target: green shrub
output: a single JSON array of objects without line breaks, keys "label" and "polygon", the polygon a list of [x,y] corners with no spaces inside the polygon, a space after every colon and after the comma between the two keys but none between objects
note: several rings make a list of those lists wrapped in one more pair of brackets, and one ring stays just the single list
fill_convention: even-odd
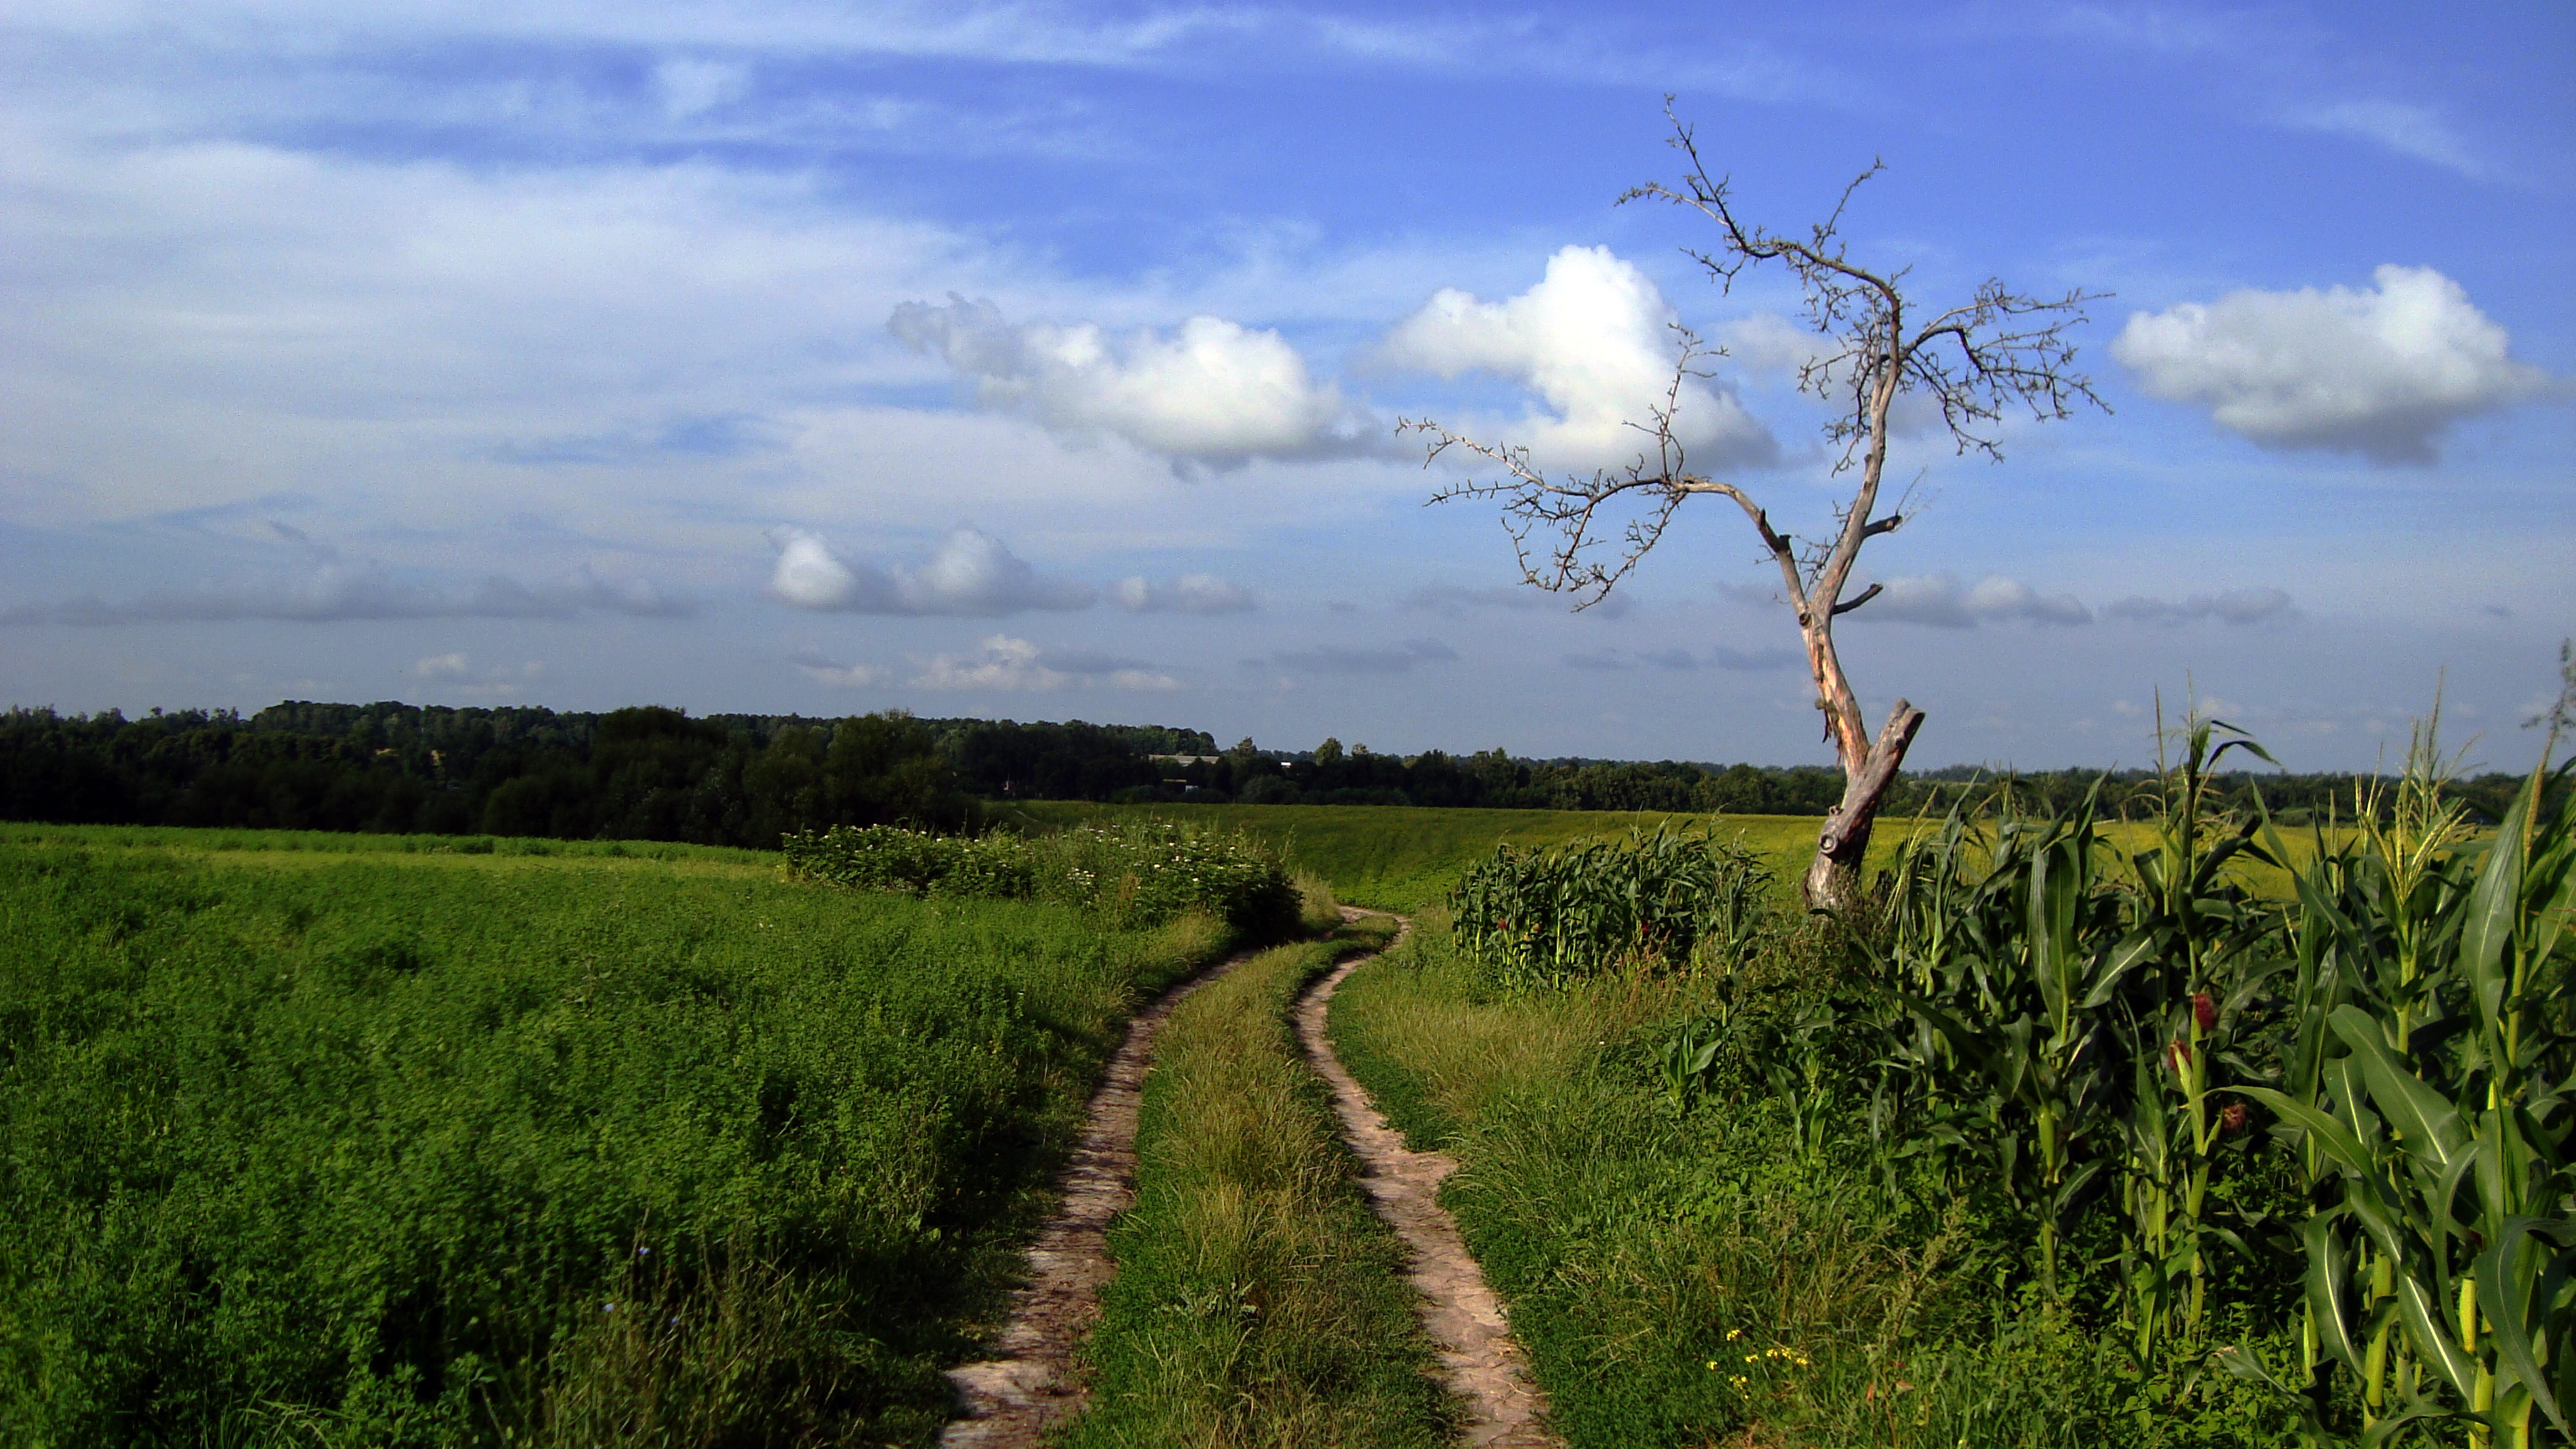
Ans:
[{"label": "green shrub", "polygon": [[1034,839],[999,833],[978,837],[943,836],[888,826],[844,827],[787,836],[781,844],[791,876],[866,889],[958,897],[1049,900],[1083,907],[1121,926],[1154,926],[1191,911],[1209,912],[1249,938],[1273,939],[1294,933],[1301,913],[1298,889],[1276,857],[1241,834],[1217,835],[1155,820],[1128,820],[1105,825],[1085,825]]}]

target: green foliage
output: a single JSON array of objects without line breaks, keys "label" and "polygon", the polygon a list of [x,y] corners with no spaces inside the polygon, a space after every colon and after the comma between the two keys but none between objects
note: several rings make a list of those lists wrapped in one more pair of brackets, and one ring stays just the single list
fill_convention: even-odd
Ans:
[{"label": "green foliage", "polygon": [[1633,828],[1624,843],[1589,841],[1546,850],[1516,851],[1507,844],[1465,874],[1448,898],[1461,946],[1508,986],[1551,985],[1607,968],[1662,969],[1698,961],[1728,969],[1746,962],[1762,945],[1774,875],[1739,841],[1721,841],[1708,830],[1685,834],[1659,824],[1652,833]]},{"label": "green foliage", "polygon": [[[2438,777],[2428,734],[2396,802],[2358,801],[2359,831],[2317,832],[2297,850],[2260,816],[2221,810],[2215,765],[2248,742],[2214,721],[2191,721],[2143,829],[2104,824],[2090,799],[2045,815],[1957,816],[1904,846],[1870,914],[1827,933],[1779,929],[1741,970],[1667,987],[1685,1006],[1632,1028],[1605,1026],[1594,1113],[1617,1124],[1565,1154],[1572,1201],[1509,1211],[1501,1253],[1543,1243],[1559,1274],[1612,1269],[1564,1230],[1612,1172],[1646,1172],[1618,1188],[1653,1212],[1656,1150],[1606,1145],[1642,1136],[1649,1107],[1747,1147],[1739,1117],[1764,1123],[1755,1179],[1787,1175],[1858,1204],[1817,1220],[1878,1251],[1921,1251],[1955,1217],[1966,1235],[1947,1249],[1991,1264],[1988,1289],[2095,1345],[2095,1365],[2064,1386],[2074,1402],[2124,1406],[2083,1442],[2173,1442],[2172,1415],[2209,1415],[2222,1397],[2242,1432],[2501,1446],[2563,1441],[2576,1368],[2576,1153],[2570,1153],[2576,1010],[2568,989],[2576,827],[2562,772],[2535,771],[2491,838],[2479,839]],[[1461,956],[1491,956],[1518,899],[1492,888],[1459,892]],[[2016,1322],[1999,1318],[1927,1339],[1919,1323],[1872,1352],[2010,1339]],[[1586,960],[1577,946],[1507,979],[1576,982],[1563,999],[1585,999]],[[1591,972],[1636,952],[1633,924],[1592,934]],[[1564,1306],[1584,1354],[1611,1330],[1589,1302]],[[1489,1160],[1462,1191],[1522,1195],[1509,1170]],[[1708,1211],[1727,1221],[1773,1210],[1759,1194]],[[2244,884],[2256,867],[2283,885],[2259,895]]]},{"label": "green foliage", "polygon": [[9,1445],[310,1445],[928,1443],[948,1411],[941,1366],[971,1353],[967,1321],[989,1311],[1024,1226],[1131,1005],[1221,944],[1188,921],[1151,936],[1107,930],[1097,916],[1043,903],[911,900],[820,891],[722,860],[442,854],[279,855],[0,842],[0,1436]]},{"label": "green foliage", "polygon": [[[1034,834],[1079,824],[1143,818],[1171,820],[1203,830],[1239,832],[1275,850],[1291,867],[1324,876],[1343,900],[1368,907],[1409,912],[1438,905],[1464,875],[1506,843],[1523,851],[1666,827],[1677,832],[1720,831],[1747,847],[1776,874],[1794,876],[1814,850],[1816,824],[1811,817],[1665,817],[1612,812],[1302,805],[1183,804],[1134,806],[1044,802],[997,808],[997,822]],[[1907,834],[1906,823],[1883,822],[1872,844],[1872,863],[1886,863]]]},{"label": "green foliage", "polygon": [[1032,898],[1073,904],[1125,926],[1155,925],[1195,910],[1209,913],[1248,937],[1274,939],[1295,932],[1302,905],[1296,886],[1275,856],[1244,836],[1207,833],[1167,822],[1141,819],[1074,828],[1034,839],[999,833],[978,837],[940,836],[893,827],[846,828],[790,836],[782,845],[791,874],[866,889],[985,898]]},{"label": "green foliage", "polygon": [[1114,1228],[1110,1247],[1119,1265],[1085,1354],[1095,1368],[1090,1410],[1059,1437],[1069,1449],[1190,1445],[1218,1449],[1435,1446],[1452,1442],[1430,1347],[1414,1317],[1401,1244],[1361,1197],[1326,1094],[1303,1060],[1284,1017],[1298,990],[1356,943],[1348,940],[1283,947],[1237,968],[1184,1001],[1162,1031],[1139,1125],[1137,1205]]}]

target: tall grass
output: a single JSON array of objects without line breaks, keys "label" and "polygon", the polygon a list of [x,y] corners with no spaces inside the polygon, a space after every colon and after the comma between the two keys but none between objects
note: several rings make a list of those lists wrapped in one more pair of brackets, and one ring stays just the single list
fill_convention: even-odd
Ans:
[{"label": "tall grass", "polygon": [[928,1443],[949,1408],[940,1366],[972,1355],[966,1324],[989,1309],[1128,1008],[1222,945],[1222,933],[1195,916],[1154,933],[1117,932],[1066,906],[851,895],[683,861],[527,861],[444,869],[448,857],[343,854],[293,870],[258,869],[247,854],[0,844],[0,1442],[29,1446]]},{"label": "tall grass", "polygon": [[1188,1445],[1200,1449],[1435,1446],[1450,1442],[1449,1409],[1430,1373],[1431,1350],[1414,1317],[1401,1247],[1350,1181],[1351,1165],[1320,1084],[1301,1059],[1285,1018],[1295,992],[1354,944],[1348,941],[1280,947],[1203,988],[1176,1011],[1161,1033],[1140,1127],[1138,1204],[1110,1236],[1119,1267],[1087,1353],[1096,1370],[1090,1411],[1058,1439],[1070,1449]]}]

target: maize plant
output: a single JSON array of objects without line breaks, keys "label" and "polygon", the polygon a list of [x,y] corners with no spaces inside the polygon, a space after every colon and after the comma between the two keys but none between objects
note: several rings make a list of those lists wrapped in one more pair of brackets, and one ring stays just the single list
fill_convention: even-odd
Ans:
[{"label": "maize plant", "polygon": [[[2459,1420],[2471,1445],[2529,1446],[2547,1425],[2566,1440],[2576,1394],[2576,1172],[2569,1121],[2575,1064],[2563,953],[2576,881],[2576,802],[2541,819],[2551,773],[2541,769],[2487,842],[2410,862],[2403,809],[2394,830],[2371,830],[2357,852],[2311,865],[2299,879],[2304,955],[2347,962],[2349,1000],[2318,1002],[2327,1030],[2284,1087],[2238,1089],[2272,1110],[2310,1168],[2316,1197],[2301,1237],[2305,1260],[2304,1392],[2321,1403],[2325,1371],[2338,1364],[2359,1383],[2365,1443],[2385,1442],[2416,1421]],[[2242,1375],[2277,1382],[2267,1368],[2240,1352],[2229,1361]]]},{"label": "maize plant", "polygon": [[1709,832],[1682,833],[1659,825],[1654,831],[1632,830],[1625,842],[1589,842],[1548,850],[1522,851],[1506,845],[1468,871],[1449,895],[1459,944],[1508,985],[1559,985],[1622,962],[1652,969],[1698,961],[1732,965],[1752,954],[1763,938],[1772,873],[1740,843],[1721,841]]}]

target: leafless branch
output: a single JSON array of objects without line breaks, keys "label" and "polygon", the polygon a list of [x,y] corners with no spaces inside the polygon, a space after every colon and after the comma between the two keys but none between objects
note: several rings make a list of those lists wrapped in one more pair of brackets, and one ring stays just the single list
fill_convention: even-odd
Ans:
[{"label": "leafless branch", "polygon": [[1850,202],[1885,166],[1877,160],[1846,183],[1826,217],[1798,237],[1771,231],[1741,216],[1728,177],[1713,174],[1667,96],[1670,143],[1688,164],[1679,184],[1645,183],[1618,200],[1657,200],[1695,210],[1717,225],[1716,245],[1689,254],[1726,292],[1748,268],[1777,263],[1800,283],[1804,321],[1825,345],[1797,371],[1798,388],[1829,406],[1824,435],[1838,450],[1833,471],[1859,473],[1827,536],[1803,540],[1781,532],[1741,484],[1693,473],[1674,422],[1686,383],[1721,353],[1680,328],[1680,357],[1663,398],[1636,427],[1646,441],[1627,466],[1558,478],[1536,465],[1526,449],[1466,439],[1427,419],[1400,422],[1426,439],[1426,465],[1455,448],[1498,466],[1501,477],[1444,487],[1431,500],[1498,499],[1527,583],[1577,595],[1579,609],[1601,601],[1659,543],[1677,510],[1695,493],[1727,496],[1745,513],[1778,570],[1799,624],[1829,740],[1835,744],[1848,781],[1845,801],[1820,836],[1819,859],[1808,880],[1811,901],[1837,890],[1827,878],[1856,864],[1879,798],[1921,723],[1922,713],[1901,701],[1873,740],[1832,643],[1832,621],[1883,593],[1878,583],[1843,598],[1864,543],[1902,527],[1912,512],[1913,486],[1891,511],[1879,508],[1894,406],[1908,393],[1929,396],[1957,452],[2000,459],[2002,424],[2017,409],[2037,420],[2063,420],[2082,407],[2107,408],[2075,363],[2070,333],[2105,294],[2076,289],[2048,297],[2018,293],[1989,278],[1960,303],[1918,322],[1910,315],[1906,268],[1870,268],[1852,260],[1842,230]]}]

